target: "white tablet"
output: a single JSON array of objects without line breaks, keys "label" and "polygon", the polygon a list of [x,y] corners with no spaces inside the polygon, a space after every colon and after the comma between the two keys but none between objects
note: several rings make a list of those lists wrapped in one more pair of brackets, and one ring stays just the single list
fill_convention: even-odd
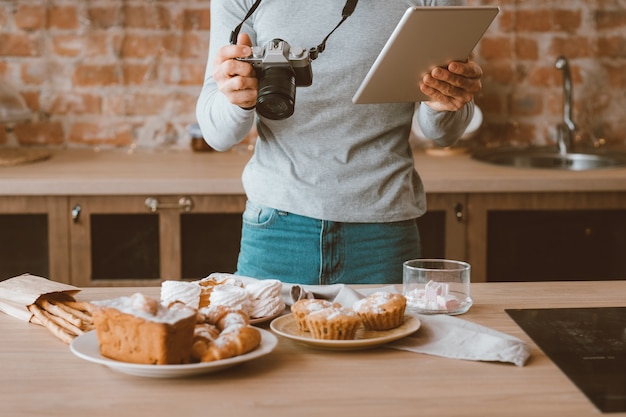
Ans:
[{"label": "white tablet", "polygon": [[404,102],[417,102],[429,99],[418,89],[423,75],[436,66],[445,66],[452,61],[465,61],[499,12],[499,7],[491,6],[466,7],[462,6],[449,6],[447,7],[411,7],[405,13],[353,97],[352,102],[357,104]]}]

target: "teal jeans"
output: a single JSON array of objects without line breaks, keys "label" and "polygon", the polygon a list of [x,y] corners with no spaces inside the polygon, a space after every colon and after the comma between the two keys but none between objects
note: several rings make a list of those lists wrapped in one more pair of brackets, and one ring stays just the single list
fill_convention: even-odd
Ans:
[{"label": "teal jeans", "polygon": [[242,239],[236,274],[261,279],[277,279],[284,282],[313,285],[344,283],[349,284],[398,284],[402,282],[402,266],[404,261],[420,257],[420,239],[415,219],[385,223],[345,223],[314,219],[277,210],[248,201],[243,216]]}]

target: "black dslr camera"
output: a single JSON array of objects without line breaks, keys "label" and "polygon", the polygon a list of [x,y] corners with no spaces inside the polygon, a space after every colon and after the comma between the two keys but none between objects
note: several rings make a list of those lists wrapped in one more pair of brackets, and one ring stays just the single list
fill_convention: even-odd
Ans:
[{"label": "black dslr camera", "polygon": [[281,120],[289,117],[294,113],[296,87],[312,85],[312,71],[309,51],[301,47],[291,46],[285,41],[281,39],[273,39],[264,47],[256,46],[252,48],[252,53],[249,57],[237,58],[241,61],[250,63],[254,67],[258,81],[258,93],[256,105],[256,110],[261,116],[274,120]]}]

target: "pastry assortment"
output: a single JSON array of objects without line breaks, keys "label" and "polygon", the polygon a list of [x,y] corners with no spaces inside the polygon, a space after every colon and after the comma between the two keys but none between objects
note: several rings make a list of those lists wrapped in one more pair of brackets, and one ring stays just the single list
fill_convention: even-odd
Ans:
[{"label": "pastry assortment", "polygon": [[285,304],[281,296],[282,285],[280,281],[271,279],[265,280],[259,280],[247,279],[245,284],[243,279],[235,275],[220,273],[214,273],[203,279],[191,282],[179,281],[166,281],[161,284],[161,302],[166,304],[173,301],[180,301],[190,307],[198,309],[214,305],[221,305],[244,311],[252,319],[272,317],[282,312],[285,308]]},{"label": "pastry assortment", "polygon": [[261,342],[261,335],[258,329],[250,325],[248,314],[242,310],[219,305],[214,305],[197,309],[191,307],[177,300],[167,304],[139,293],[114,299],[92,302],[96,307],[93,312],[94,322],[101,354],[108,358],[131,363],[164,365],[171,364],[184,364],[220,360],[244,354],[257,348]]},{"label": "pastry assortment", "polygon": [[[262,333],[251,324],[280,315],[285,309],[282,293],[283,284],[277,280],[260,280],[228,274],[217,273],[196,281],[163,281],[158,298],[152,298],[139,292],[128,296],[89,302],[77,302],[72,295],[80,289],[72,288],[37,294],[24,304],[30,321],[48,328],[52,334],[68,344],[88,331],[95,330],[100,354],[107,358],[127,363],[164,365],[197,363],[218,361],[246,354],[261,346]],[[308,333],[312,339],[330,341],[353,340],[361,338],[359,331],[385,331],[397,328],[404,324],[407,299],[401,294],[378,291],[347,306],[329,300],[310,298],[299,299],[291,307],[294,323],[301,333]],[[33,277],[19,277],[20,281],[30,285]]]},{"label": "pastry assortment", "polygon": [[286,308],[281,296],[282,283],[276,280],[254,280],[230,274],[217,273],[196,281],[164,281],[161,286],[159,300],[140,294],[110,300],[94,301],[94,322],[100,345],[100,352],[105,357],[132,363],[155,364],[181,364],[216,361],[242,355],[255,349],[261,344],[261,333],[251,325],[251,320],[278,315]]},{"label": "pastry assortment", "polygon": [[[94,302],[95,307],[93,315],[102,355],[109,358],[134,363],[161,364],[181,364],[217,361],[245,354],[257,348],[261,342],[261,332],[250,324],[250,311],[262,311],[256,315],[284,309],[284,304],[280,299],[280,283],[276,281],[249,281],[246,285],[234,276],[219,275],[194,282],[165,282],[161,289],[160,301],[138,293],[133,296]],[[301,331],[309,333],[313,339],[336,340],[354,340],[359,330],[386,331],[403,325],[406,302],[405,297],[399,294],[379,291],[372,294],[347,307],[335,302],[318,299],[303,299],[294,303],[291,309]],[[252,306],[264,307],[256,310]]]},{"label": "pastry assortment", "polygon": [[405,318],[406,298],[400,294],[378,291],[356,302],[350,307],[341,306],[340,304],[318,299],[303,299],[296,302],[292,307],[292,312],[301,331],[310,333],[311,337],[316,339],[333,340],[354,340],[357,336],[357,332],[362,328],[366,330],[383,331],[394,329],[402,325]]}]

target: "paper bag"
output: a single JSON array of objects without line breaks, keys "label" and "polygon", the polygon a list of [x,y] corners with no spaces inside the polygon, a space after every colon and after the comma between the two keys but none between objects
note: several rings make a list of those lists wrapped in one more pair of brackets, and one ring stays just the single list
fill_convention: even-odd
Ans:
[{"label": "paper bag", "polygon": [[24,274],[0,282],[0,311],[24,321],[29,322],[33,316],[27,307],[35,303],[41,295],[57,293],[66,295],[72,297],[80,291],[81,289],[67,284],[57,282],[41,277],[29,274]]}]

